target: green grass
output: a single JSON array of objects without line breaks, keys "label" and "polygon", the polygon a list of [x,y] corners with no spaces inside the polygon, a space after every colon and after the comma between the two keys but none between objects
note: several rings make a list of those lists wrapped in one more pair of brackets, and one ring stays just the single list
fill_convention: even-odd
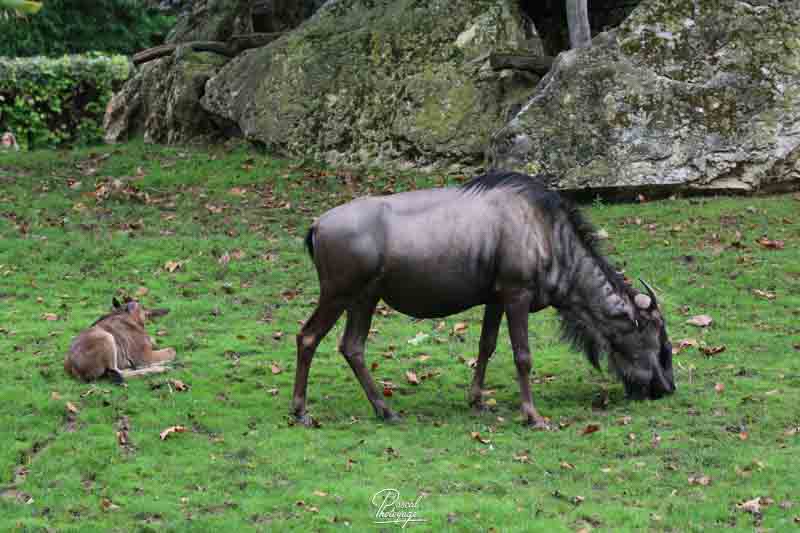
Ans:
[{"label": "green grass", "polygon": [[[390,404],[405,416],[398,426],[379,423],[336,346],[343,319],[320,346],[311,371],[308,406],[322,428],[291,427],[288,415],[295,364],[294,335],[312,310],[319,287],[301,241],[308,224],[326,209],[358,195],[443,184],[433,176],[325,172],[233,148],[207,152],[132,144],[84,151],[0,154],[0,455],[0,530],[44,528],[95,531],[363,530],[376,528],[371,498],[379,489],[396,488],[404,501],[418,501],[419,530],[575,531],[584,529],[700,531],[721,528],[787,530],[800,515],[798,442],[800,421],[800,207],[797,196],[674,199],[633,205],[593,204],[586,214],[609,233],[608,254],[631,278],[644,277],[659,290],[673,344],[690,337],[701,343],[675,356],[677,394],[661,401],[629,403],[620,385],[594,369],[559,341],[556,317],[550,310],[530,317],[536,406],[559,430],[535,433],[519,425],[517,385],[505,325],[486,378],[495,411],[477,416],[467,408],[468,361],[477,354],[481,309],[441,321],[417,321],[387,310],[375,317],[367,355],[376,378],[396,384]],[[160,345],[177,348],[177,364],[171,373],[114,386],[105,380],[89,386],[67,378],[61,365],[70,340],[109,307],[112,296],[134,295],[142,286],[145,306],[171,308],[171,313],[148,326]],[[709,314],[714,323],[704,330],[685,324],[688,317]],[[759,496],[765,504],[756,516],[736,507]],[[783,250],[770,250],[755,242],[761,235],[786,242]],[[129,447],[119,445],[117,434],[123,416],[128,420]],[[158,433],[175,424],[188,428],[162,442]],[[406,382],[405,371],[430,376],[417,387]],[[191,388],[183,393],[168,385],[168,379],[179,379]],[[724,352],[708,357],[699,348],[725,345]],[[451,334],[457,321],[469,325],[462,336]],[[419,332],[429,335],[423,343],[408,344]],[[167,272],[168,261],[181,261],[181,269]],[[775,294],[773,301],[753,293],[755,289]],[[703,476],[710,478],[708,485],[688,481]],[[107,195],[94,193],[105,183]],[[70,415],[67,401],[80,411]]]}]

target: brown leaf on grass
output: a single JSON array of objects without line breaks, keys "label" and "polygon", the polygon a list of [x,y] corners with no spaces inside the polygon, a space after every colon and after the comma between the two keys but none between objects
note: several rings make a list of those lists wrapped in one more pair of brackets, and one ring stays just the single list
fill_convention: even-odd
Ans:
[{"label": "brown leaf on grass", "polygon": [[247,194],[247,190],[239,187],[234,187],[228,190],[229,194],[236,196],[240,196],[241,197],[246,195]]},{"label": "brown leaf on grass", "polygon": [[66,402],[65,407],[68,412],[72,414],[77,414],[79,413],[79,409],[76,405],[71,402],[67,401],[69,402]]},{"label": "brown leaf on grass", "polygon": [[419,355],[417,359],[420,362],[424,362],[430,359],[431,357],[432,356],[425,354],[421,354],[423,355]]},{"label": "brown leaf on grass", "polygon": [[180,380],[174,379],[169,379],[169,383],[175,391],[184,392],[189,390],[189,386]]},{"label": "brown leaf on grass", "polygon": [[632,417],[627,415],[617,419],[617,424],[620,425],[628,425],[632,422]]},{"label": "brown leaf on grass", "polygon": [[755,515],[761,514],[762,507],[765,507],[772,503],[772,498],[756,497],[756,498],[742,502],[736,504],[736,508],[742,511]]},{"label": "brown leaf on grass", "polygon": [[168,272],[172,273],[180,269],[182,269],[183,265],[183,262],[170,260],[165,263],[163,268]]},{"label": "brown leaf on grass", "polygon": [[711,482],[711,478],[708,476],[700,474],[696,474],[689,477],[687,481],[691,485],[709,486]]},{"label": "brown leaf on grass", "polygon": [[279,392],[279,389],[277,388],[272,388],[267,390],[268,393],[273,396],[277,396]]},{"label": "brown leaf on grass", "polygon": [[313,495],[320,497],[327,497],[328,495],[328,493],[323,491],[318,490],[314,490],[316,491],[313,491]]},{"label": "brown leaf on grass", "polygon": [[106,497],[105,497],[101,499],[100,505],[102,510],[105,511],[111,511],[119,509],[120,507],[112,502],[112,500]]},{"label": "brown leaf on grass", "polygon": [[227,251],[222,254],[218,260],[218,264],[225,266],[230,262],[231,258],[230,254]]},{"label": "brown leaf on grass", "polygon": [[525,450],[513,455],[513,460],[522,463],[530,463],[531,461],[529,456],[530,454],[530,450]]},{"label": "brown leaf on grass", "polygon": [[405,375],[408,382],[413,385],[419,385],[420,383],[418,378],[415,372],[410,370],[405,372]]},{"label": "brown leaf on grass", "polygon": [[147,287],[141,286],[135,291],[135,295],[138,299],[148,294],[149,293],[149,289]]},{"label": "brown leaf on grass", "polygon": [[766,291],[759,289],[753,289],[753,294],[757,296],[771,301],[775,299],[776,298],[776,294],[774,292]]},{"label": "brown leaf on grass", "polygon": [[714,388],[717,393],[720,394],[723,392],[724,392],[725,386],[723,383],[717,382],[719,383],[716,383]]},{"label": "brown leaf on grass", "polygon": [[563,469],[570,470],[574,470],[575,468],[575,466],[574,465],[570,463],[565,461],[561,461],[560,463],[560,467]]},{"label": "brown leaf on grass", "polygon": [[479,432],[471,432],[470,434],[472,439],[473,439],[483,444],[490,444],[491,440],[482,437]]},{"label": "brown leaf on grass", "polygon": [[272,362],[271,366],[271,370],[272,374],[276,375],[282,373],[283,369],[281,368],[277,362]]},{"label": "brown leaf on grass", "polygon": [[698,349],[705,355],[709,357],[722,353],[726,350],[726,345],[719,345],[715,346],[702,346]]},{"label": "brown leaf on grass", "polygon": [[383,396],[386,397],[392,397],[393,393],[393,391],[391,387],[384,385],[383,390]]},{"label": "brown leaf on grass", "polygon": [[581,432],[581,435],[586,435],[591,434],[600,430],[601,429],[600,425],[596,424],[587,424],[589,425],[585,426]]},{"label": "brown leaf on grass", "polygon": [[167,428],[160,433],[160,438],[162,441],[167,439],[171,435],[175,433],[181,433],[187,431],[186,427],[181,425],[172,426]]},{"label": "brown leaf on grass", "polygon": [[283,337],[284,333],[281,331],[277,331],[272,334],[272,338],[275,340],[279,340]]},{"label": "brown leaf on grass", "polygon": [[774,240],[770,239],[766,236],[763,236],[756,240],[758,244],[767,249],[780,250],[784,249],[786,243],[782,240]]},{"label": "brown leaf on grass", "polygon": [[62,398],[59,392],[55,391],[51,391],[51,399],[55,401],[59,401]]},{"label": "brown leaf on grass", "polygon": [[673,352],[672,350],[673,355],[677,355],[686,348],[698,345],[698,340],[691,338],[682,339],[678,341],[676,345],[673,345]]},{"label": "brown leaf on grass", "polygon": [[699,327],[706,327],[710,325],[713,321],[712,317],[708,315],[697,315],[686,321],[687,324],[692,325]]},{"label": "brown leaf on grass", "polygon": [[59,318],[57,314],[53,313],[43,313],[41,316],[42,319],[48,321],[55,321],[59,320]]}]

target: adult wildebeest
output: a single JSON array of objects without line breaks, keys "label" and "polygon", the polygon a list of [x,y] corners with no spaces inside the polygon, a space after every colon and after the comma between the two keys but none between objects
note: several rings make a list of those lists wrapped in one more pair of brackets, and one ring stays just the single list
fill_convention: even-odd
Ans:
[{"label": "adult wildebeest", "polygon": [[297,336],[298,357],[293,398],[293,414],[306,425],[312,421],[306,414],[306,391],[309,370],[316,347],[345,310],[348,322],[339,347],[380,418],[395,419],[375,385],[364,361],[364,351],[374,309],[380,298],[404,314],[420,318],[445,317],[478,305],[485,305],[478,359],[470,392],[470,403],[480,407],[486,366],[495,349],[501,317],[506,313],[521,395],[521,408],[527,424],[546,428],[546,422],[533,406],[529,378],[532,365],[528,340],[528,314],[552,305],[560,312],[563,336],[581,349],[596,368],[603,352],[609,355],[609,365],[623,381],[628,396],[636,398],[657,398],[674,391],[672,353],[663,318],[652,290],[646,285],[647,295],[630,288],[593,245],[594,230],[574,207],[543,186],[541,178],[514,173],[493,172],[475,178],[459,187],[423,190],[380,197],[360,198],[326,212],[310,229],[305,240],[317,270],[321,291],[318,305]]}]

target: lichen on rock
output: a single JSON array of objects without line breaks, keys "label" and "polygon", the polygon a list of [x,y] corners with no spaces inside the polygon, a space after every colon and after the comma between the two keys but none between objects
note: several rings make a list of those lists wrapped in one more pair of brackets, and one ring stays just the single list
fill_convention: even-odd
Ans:
[{"label": "lichen on rock", "polygon": [[771,0],[747,3],[734,0],[699,2],[684,0],[644,0],[619,28],[594,38],[592,49],[562,53],[532,98],[493,140],[489,154],[494,165],[525,170],[532,166],[555,177],[552,185],[566,189],[630,187],[674,187],[750,191],[775,184],[798,180],[800,148],[800,2]]},{"label": "lichen on rock", "polygon": [[249,51],[235,58],[210,80],[201,104],[210,112],[237,123],[246,137],[279,152],[319,158],[333,162],[404,165],[482,165],[486,144],[491,134],[504,124],[511,109],[525,100],[538,79],[495,73],[488,66],[488,54],[495,50],[520,47],[530,34],[514,0],[372,0],[341,0],[325,4],[310,21],[285,37],[261,49]]}]

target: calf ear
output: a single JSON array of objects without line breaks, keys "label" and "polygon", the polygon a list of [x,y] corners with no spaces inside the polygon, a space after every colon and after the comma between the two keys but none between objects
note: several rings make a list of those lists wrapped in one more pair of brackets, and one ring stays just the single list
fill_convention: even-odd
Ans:
[{"label": "calf ear", "polygon": [[126,311],[129,313],[134,313],[138,309],[139,305],[137,302],[133,301],[127,303],[126,307]]},{"label": "calf ear", "polygon": [[118,309],[122,306],[116,297],[113,297],[112,300],[112,308],[114,309]]}]

